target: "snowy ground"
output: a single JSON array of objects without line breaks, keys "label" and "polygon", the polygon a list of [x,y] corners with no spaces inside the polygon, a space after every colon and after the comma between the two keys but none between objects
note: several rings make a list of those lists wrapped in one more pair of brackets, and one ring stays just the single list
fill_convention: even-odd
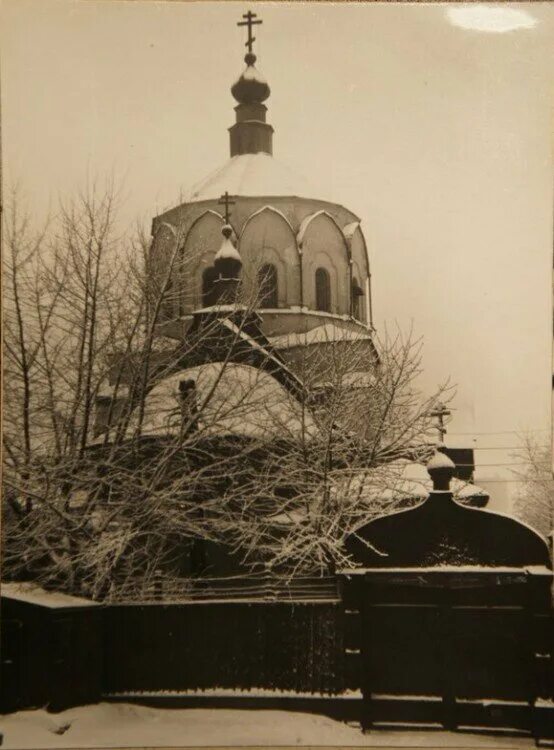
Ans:
[{"label": "snowy ground", "polygon": [[530,748],[534,746],[533,740],[446,732],[413,732],[379,731],[363,735],[359,729],[320,715],[270,710],[185,709],[163,709],[123,703],[101,703],[97,705],[75,708],[56,714],[50,714],[43,710],[25,711],[0,717],[0,730],[3,734],[3,749],[22,749],[100,747],[150,747],[256,745],[303,745],[320,746],[331,745],[444,748],[449,747]]}]

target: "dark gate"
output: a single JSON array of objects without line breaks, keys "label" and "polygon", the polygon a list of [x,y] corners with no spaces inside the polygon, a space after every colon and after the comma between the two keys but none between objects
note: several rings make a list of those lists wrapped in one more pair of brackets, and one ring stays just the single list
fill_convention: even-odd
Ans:
[{"label": "dark gate", "polygon": [[359,607],[361,685],[364,698],[363,721],[365,728],[398,725],[441,726],[448,729],[486,727],[533,731],[533,705],[545,690],[544,659],[547,650],[549,620],[543,616],[547,605],[549,573],[513,569],[461,571],[422,568],[417,571],[406,569],[386,569],[349,575],[348,599]]},{"label": "dark gate", "polygon": [[362,723],[365,729],[395,726],[440,727],[451,729],[499,729],[537,733],[535,706],[549,692],[547,672],[550,655],[550,588],[552,577],[546,544],[533,531],[510,518],[456,504],[447,486],[451,467],[446,457],[438,456],[439,471],[430,466],[436,489],[419,507],[380,518],[358,530],[346,543],[361,566],[343,572],[345,609],[350,622],[348,652],[355,655],[363,701]]}]

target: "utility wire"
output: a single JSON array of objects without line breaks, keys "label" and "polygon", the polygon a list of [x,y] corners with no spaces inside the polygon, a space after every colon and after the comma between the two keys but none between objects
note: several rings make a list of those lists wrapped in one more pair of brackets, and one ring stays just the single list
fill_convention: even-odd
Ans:
[{"label": "utility wire", "polygon": [[[492,450],[524,450],[524,446],[518,445],[520,446],[487,446],[483,447],[479,446],[469,446],[465,449],[477,450],[475,451]],[[550,448],[550,444],[542,444],[544,445],[535,446],[539,449],[543,449]],[[451,446],[447,446],[446,445],[447,449]],[[465,450],[463,448],[459,450]]]},{"label": "utility wire", "polygon": [[448,431],[448,435],[462,436],[479,435],[505,435],[510,434],[518,435],[532,433],[547,433],[551,432],[551,429],[526,429],[518,431],[513,430],[509,431],[487,432],[476,431],[470,432],[463,432],[457,433]]},{"label": "utility wire", "polygon": [[479,477],[475,481],[480,485],[486,483],[513,483],[526,484],[530,482],[539,483],[554,481],[553,477],[545,477],[544,479],[538,478],[529,478],[523,477],[519,479],[483,478]]},{"label": "utility wire", "polygon": [[477,469],[483,467],[510,466],[551,466],[551,462],[547,461],[537,462],[527,461],[529,462],[517,462],[495,463],[458,463],[454,462],[457,467],[473,467]]}]

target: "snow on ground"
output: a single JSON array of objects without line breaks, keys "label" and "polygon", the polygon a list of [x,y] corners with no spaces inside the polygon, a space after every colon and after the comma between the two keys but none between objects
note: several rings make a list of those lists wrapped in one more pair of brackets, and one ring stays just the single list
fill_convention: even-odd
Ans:
[{"label": "snow on ground", "polygon": [[100,606],[99,603],[86,599],[69,595],[56,591],[47,591],[31,583],[5,583],[3,582],[1,586],[2,595],[12,599],[42,606],[54,609],[82,607],[95,607]]},{"label": "snow on ground", "polygon": [[96,705],[73,708],[57,714],[50,714],[43,710],[23,711],[0,717],[0,730],[3,734],[3,748],[14,750],[52,748],[217,746],[242,745],[300,745],[323,746],[328,745],[388,747],[463,748],[479,747],[500,748],[532,748],[532,739],[456,733],[420,731],[405,732],[391,731],[378,731],[364,734],[357,728],[320,715],[271,710],[185,709],[163,709],[124,703],[101,703]]}]

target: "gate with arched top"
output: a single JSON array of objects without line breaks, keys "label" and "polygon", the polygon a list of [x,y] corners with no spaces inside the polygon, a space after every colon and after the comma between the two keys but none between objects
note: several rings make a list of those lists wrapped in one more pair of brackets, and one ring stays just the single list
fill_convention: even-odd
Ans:
[{"label": "gate with arched top", "polygon": [[530,528],[509,517],[455,503],[448,486],[455,466],[439,452],[428,466],[435,487],[425,502],[414,508],[376,519],[349,536],[347,546],[357,565],[341,572],[347,638],[346,652],[357,674],[363,697],[362,724],[365,729],[399,726],[513,730],[540,735],[537,706],[550,692],[548,673],[551,661],[551,565],[546,542]]}]

